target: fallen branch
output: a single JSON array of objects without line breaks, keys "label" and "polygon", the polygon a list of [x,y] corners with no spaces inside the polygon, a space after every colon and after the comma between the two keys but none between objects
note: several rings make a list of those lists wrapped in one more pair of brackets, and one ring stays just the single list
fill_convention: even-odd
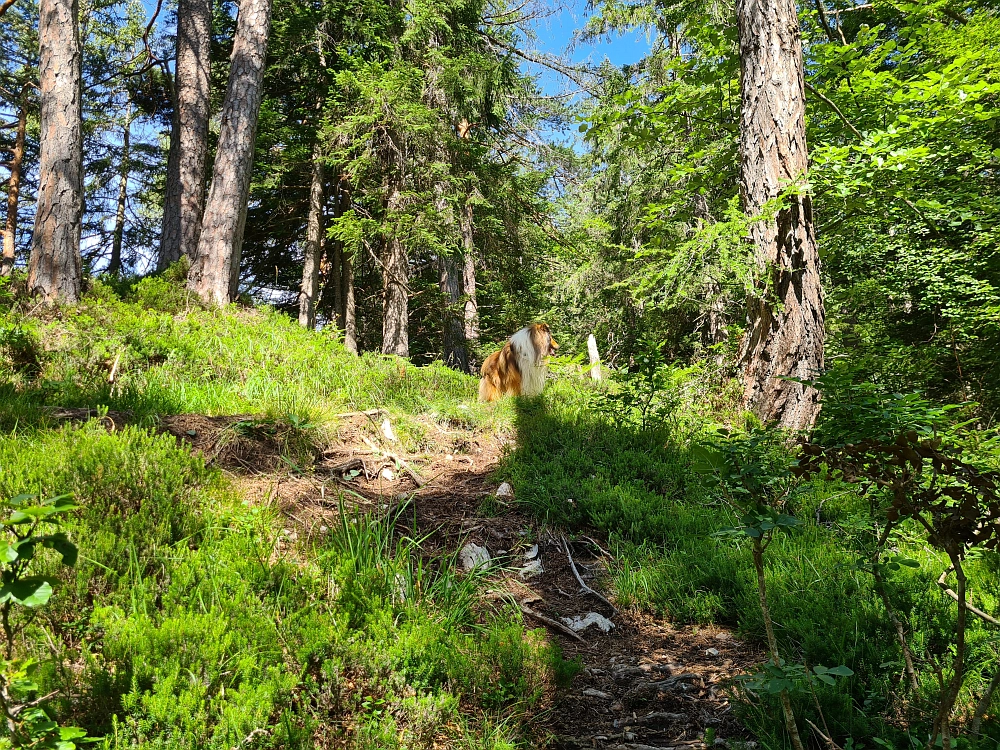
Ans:
[{"label": "fallen branch", "polygon": [[835,741],[822,732],[810,719],[806,719],[806,722],[819,736],[823,740],[830,750],[842,750],[839,745],[837,745]]},{"label": "fallen branch", "polygon": [[[953,566],[949,566],[941,575],[937,582],[945,594],[949,596],[957,602],[959,602],[959,595],[947,585],[946,581],[947,577],[953,570]],[[994,625],[1000,626],[1000,621],[966,601],[965,605],[966,609],[976,615],[981,619]]]},{"label": "fallen branch", "polygon": [[359,416],[375,416],[379,414],[388,413],[386,409],[370,409],[372,410],[345,412],[332,415],[336,418],[345,418]]},{"label": "fallen branch", "polygon": [[577,633],[565,625],[542,614],[530,608],[523,604],[519,604],[519,607],[523,613],[528,615],[553,628],[585,644],[586,640]]},{"label": "fallen branch", "polygon": [[397,465],[405,470],[416,484],[418,488],[422,488],[426,483],[407,462],[395,454],[379,448],[372,442],[367,437],[363,437],[364,442],[375,451],[395,462]]},{"label": "fallen branch", "polygon": [[583,580],[579,573],[570,551],[569,543],[564,534],[562,537],[562,544],[574,574],[583,591],[592,595],[599,599],[610,607],[615,615],[619,614],[617,608],[604,596],[587,585]]}]

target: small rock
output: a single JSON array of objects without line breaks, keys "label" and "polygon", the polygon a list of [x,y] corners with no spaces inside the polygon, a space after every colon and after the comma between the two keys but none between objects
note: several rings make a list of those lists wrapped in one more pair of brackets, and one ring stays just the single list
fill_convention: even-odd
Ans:
[{"label": "small rock", "polygon": [[503,482],[498,488],[496,492],[496,497],[501,498],[511,498],[515,495],[512,487],[508,482]]},{"label": "small rock", "polygon": [[601,631],[606,633],[615,627],[613,623],[605,617],[595,612],[590,612],[583,616],[565,617],[560,619],[574,632],[582,631],[595,624]]},{"label": "small rock", "polygon": [[394,443],[399,441],[388,418],[386,418],[381,425],[381,431],[387,440]]},{"label": "small rock", "polygon": [[710,648],[706,650],[706,654],[710,656],[716,657],[720,655],[720,651],[714,648]]},{"label": "small rock", "polygon": [[608,694],[596,689],[592,688],[585,688],[582,692],[583,695],[591,697],[598,698],[604,700],[610,700],[611,696]]},{"label": "small rock", "polygon": [[386,467],[380,473],[381,478],[387,481],[394,481],[394,474],[390,468]]},{"label": "small rock", "polygon": [[453,461],[454,459],[453,455],[449,454],[446,454],[445,459],[447,461]]},{"label": "small rock", "polygon": [[534,544],[524,555],[524,560],[531,560],[535,559],[538,555],[539,550],[537,544]]},{"label": "small rock", "polygon": [[487,549],[472,542],[468,542],[461,550],[459,554],[459,560],[464,570],[470,571],[488,565],[491,557]]},{"label": "small rock", "polygon": [[721,631],[715,635],[715,639],[722,641],[730,640],[732,636],[729,632]]},{"label": "small rock", "polygon": [[324,525],[320,525],[319,529],[320,533],[324,534],[328,532],[328,527]]},{"label": "small rock", "polygon": [[536,559],[529,562],[521,568],[517,576],[522,580],[536,576],[544,572],[544,569],[540,559]]}]

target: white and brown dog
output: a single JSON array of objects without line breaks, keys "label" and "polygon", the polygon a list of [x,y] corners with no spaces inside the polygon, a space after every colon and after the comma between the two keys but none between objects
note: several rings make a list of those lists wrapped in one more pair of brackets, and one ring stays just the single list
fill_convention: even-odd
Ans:
[{"label": "white and brown dog", "polygon": [[547,359],[560,347],[553,338],[549,326],[543,323],[536,323],[520,330],[511,337],[501,350],[489,356],[481,367],[482,377],[479,388],[479,400],[483,402],[494,401],[506,395],[536,396],[542,392],[547,370]]}]

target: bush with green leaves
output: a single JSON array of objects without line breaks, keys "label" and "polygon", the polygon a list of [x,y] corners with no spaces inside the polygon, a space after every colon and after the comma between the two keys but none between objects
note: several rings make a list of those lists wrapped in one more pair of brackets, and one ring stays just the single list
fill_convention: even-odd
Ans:
[{"label": "bush with green leaves", "polygon": [[51,573],[34,574],[30,570],[41,550],[50,549],[57,554],[62,565],[71,567],[76,564],[78,551],[61,528],[65,515],[76,508],[67,494],[43,500],[32,494],[20,494],[5,500],[1,506],[7,517],[2,521],[5,533],[0,538],[0,623],[3,629],[4,653],[0,661],[0,707],[3,717],[5,736],[0,736],[0,748],[50,748],[54,750],[74,750],[80,741],[86,741],[87,731],[74,727],[62,727],[50,718],[43,705],[53,694],[36,697],[41,690],[33,678],[38,666],[33,658],[15,658],[16,640],[30,621],[34,610],[48,603],[59,580]]}]

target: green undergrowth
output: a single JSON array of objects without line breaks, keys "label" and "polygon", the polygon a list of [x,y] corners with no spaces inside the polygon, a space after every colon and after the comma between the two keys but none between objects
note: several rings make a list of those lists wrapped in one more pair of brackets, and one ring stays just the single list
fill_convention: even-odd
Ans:
[{"label": "green undergrowth", "polygon": [[[620,603],[667,617],[679,624],[716,623],[732,627],[753,643],[764,644],[764,631],[749,544],[715,539],[713,533],[738,524],[738,517],[695,469],[697,448],[726,420],[731,426],[746,418],[735,412],[703,413],[704,396],[690,394],[701,374],[693,371],[673,382],[672,407],[644,429],[599,406],[608,402],[606,388],[581,388],[578,378],[558,381],[538,399],[522,400],[517,407],[517,448],[506,460],[500,472],[513,484],[518,499],[545,520],[575,528],[596,528],[609,535],[615,558],[613,581]],[[894,630],[874,589],[871,574],[858,569],[851,536],[866,527],[868,507],[853,485],[815,479],[787,510],[804,523],[798,532],[777,537],[766,553],[767,587],[777,634],[785,659],[813,664],[850,666],[856,675],[833,686],[819,685],[822,718],[809,694],[799,699],[798,714],[817,722],[826,720],[835,737],[870,744],[875,736],[903,748],[912,741],[902,734],[902,707],[897,703],[903,663]],[[921,696],[929,700],[938,692],[934,655],[951,640],[956,608],[934,582],[948,564],[947,557],[929,547],[915,528],[897,552],[920,563],[917,569],[904,567],[892,574],[888,585],[894,606],[905,617],[913,651],[919,656]],[[969,710],[999,666],[997,633],[976,620],[970,632],[971,676],[959,705]],[[1000,556],[988,552],[968,561],[971,600],[990,613],[1000,610]],[[746,724],[770,747],[785,746],[778,706],[754,701],[741,705]],[[996,738],[1000,730],[995,720],[983,730]]]},{"label": "green undergrowth", "polygon": [[511,422],[510,408],[486,408],[476,402],[477,381],[439,364],[416,367],[398,358],[374,354],[350,355],[333,331],[307,331],[284,315],[269,309],[229,307],[223,310],[204,310],[193,302],[182,285],[154,275],[125,288],[123,298],[98,281],[80,305],[41,318],[11,309],[0,313],[0,427],[10,429],[19,424],[36,424],[45,417],[44,407],[98,407],[131,412],[139,421],[166,414],[253,415],[312,424],[328,424],[338,413],[382,407],[405,422],[421,414],[467,427],[489,428]]},{"label": "green undergrowth", "polygon": [[[71,495],[77,506],[62,527],[80,551],[75,567],[66,570],[45,550],[32,563],[40,576],[59,571],[61,582],[44,608],[16,610],[14,657],[38,661],[29,698],[53,694],[41,705],[60,725],[82,727],[104,748],[462,748],[488,750],[533,746],[542,736],[534,718],[552,687],[571,678],[578,665],[564,660],[542,631],[528,631],[511,606],[484,596],[487,578],[457,573],[454,559],[426,556],[404,510],[395,518],[364,517],[342,508],[340,524],[298,537],[272,503],[247,503],[231,477],[156,429],[158,418],[173,414],[239,415],[219,436],[219,447],[234,450],[271,443],[281,455],[276,470],[310,472],[312,457],[340,421],[339,412],[386,409],[405,450],[419,450],[438,425],[486,430],[513,423],[513,405],[485,408],[475,403],[476,381],[441,366],[415,367],[398,358],[350,355],[332,333],[304,331],[288,318],[266,309],[202,310],[169,278],[149,278],[115,291],[98,283],[78,307],[39,312],[13,306],[0,313],[0,495]],[[91,408],[98,419],[65,421],[57,409]],[[132,412],[111,431],[107,412]]]},{"label": "green undergrowth", "polygon": [[506,748],[520,746],[533,730],[527,722],[563,662],[540,632],[528,632],[507,610],[482,607],[479,577],[457,575],[452,560],[425,561],[408,527],[404,511],[398,518],[380,519],[343,512],[342,523],[314,540],[291,541],[275,508],[245,504],[222,475],[165,437],[134,426],[112,433],[93,420],[83,426],[9,433],[0,438],[0,491],[4,494],[73,492],[80,509],[65,529],[81,550],[75,573],[58,588],[49,605],[32,613],[17,644],[18,652],[39,659],[38,692],[60,691],[50,706],[60,721],[85,728],[107,748],[232,748],[252,737],[254,747],[306,748],[333,746],[347,739],[359,748],[429,747]]}]

